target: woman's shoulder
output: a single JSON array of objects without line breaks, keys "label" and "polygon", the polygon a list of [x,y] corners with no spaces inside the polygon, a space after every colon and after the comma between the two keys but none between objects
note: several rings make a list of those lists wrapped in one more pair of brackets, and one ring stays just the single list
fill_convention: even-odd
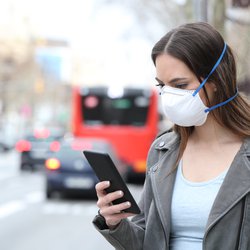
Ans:
[{"label": "woman's shoulder", "polygon": [[156,137],[152,144],[149,150],[147,162],[149,167],[155,164],[164,153],[169,150],[173,148],[179,141],[179,136],[176,132],[172,131],[165,131]]},{"label": "woman's shoulder", "polygon": [[171,148],[172,145],[176,143],[175,142],[179,141],[179,136],[175,131],[171,130],[166,130],[157,135],[157,136],[153,142],[151,148],[153,147],[160,150],[163,149],[164,150]]}]

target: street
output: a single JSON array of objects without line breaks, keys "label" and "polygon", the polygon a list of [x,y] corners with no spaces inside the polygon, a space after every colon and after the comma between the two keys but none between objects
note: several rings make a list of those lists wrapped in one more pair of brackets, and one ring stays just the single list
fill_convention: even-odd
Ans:
[{"label": "street", "polygon": [[[70,249],[79,250],[104,250],[113,249],[109,244],[94,228],[91,222],[97,211],[96,200],[86,200],[77,198],[57,199],[47,201],[44,194],[44,180],[42,172],[20,172],[18,168],[19,157],[16,152],[0,153],[0,249],[3,250],[66,250]],[[141,192],[142,186],[128,185],[136,200],[138,200]]]}]

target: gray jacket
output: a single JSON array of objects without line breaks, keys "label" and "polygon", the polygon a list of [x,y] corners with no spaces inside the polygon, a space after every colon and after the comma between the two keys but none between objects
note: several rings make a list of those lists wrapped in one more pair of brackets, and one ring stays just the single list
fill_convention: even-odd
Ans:
[{"label": "gray jacket", "polygon": [[[133,217],[131,221],[127,219],[123,220],[115,230],[109,230],[99,223],[101,219],[98,215],[93,222],[98,231],[118,250],[169,250],[171,198],[176,172],[171,170],[176,160],[179,146],[179,138],[173,131],[163,135],[154,141],[150,149],[148,157],[148,166],[146,178],[140,203],[139,203],[142,213]],[[203,243],[203,250],[250,250],[250,146],[250,138],[246,138],[237,155],[236,155],[213,204],[207,223]]]}]

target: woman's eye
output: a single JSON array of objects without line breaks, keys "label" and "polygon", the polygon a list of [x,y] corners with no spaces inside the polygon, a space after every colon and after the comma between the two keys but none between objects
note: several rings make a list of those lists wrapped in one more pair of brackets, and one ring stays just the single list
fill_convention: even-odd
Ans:
[{"label": "woman's eye", "polygon": [[177,84],[176,83],[175,88],[183,89],[187,89],[186,88],[188,84],[184,83],[179,83],[181,84]]}]

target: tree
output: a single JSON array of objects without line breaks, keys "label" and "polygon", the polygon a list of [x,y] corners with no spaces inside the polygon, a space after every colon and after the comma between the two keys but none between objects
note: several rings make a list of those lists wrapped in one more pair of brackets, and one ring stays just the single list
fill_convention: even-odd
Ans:
[{"label": "tree", "polygon": [[106,7],[112,5],[117,5],[121,6],[126,9],[130,13],[132,13],[136,21],[135,26],[137,26],[137,30],[142,30],[141,34],[148,40],[154,40],[159,38],[159,33],[155,30],[162,30],[162,34],[163,33],[172,28],[182,23],[186,22],[186,20],[193,20],[192,5],[185,0],[174,0],[170,1],[162,0],[155,1],[149,0],[125,0],[127,1],[119,0],[98,0],[98,7]]}]

